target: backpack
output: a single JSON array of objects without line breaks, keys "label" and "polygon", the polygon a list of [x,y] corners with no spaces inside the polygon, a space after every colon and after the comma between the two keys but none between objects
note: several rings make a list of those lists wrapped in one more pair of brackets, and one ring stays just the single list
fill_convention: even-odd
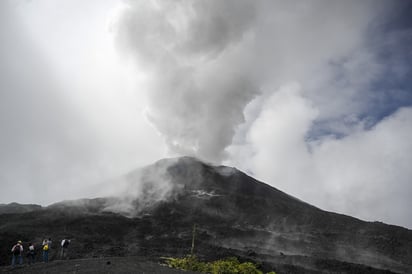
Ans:
[{"label": "backpack", "polygon": [[43,247],[43,251],[48,251],[49,249],[48,243],[47,245],[46,243]]},{"label": "backpack", "polygon": [[21,251],[21,246],[19,245],[15,245],[13,248],[13,255],[20,255]]}]

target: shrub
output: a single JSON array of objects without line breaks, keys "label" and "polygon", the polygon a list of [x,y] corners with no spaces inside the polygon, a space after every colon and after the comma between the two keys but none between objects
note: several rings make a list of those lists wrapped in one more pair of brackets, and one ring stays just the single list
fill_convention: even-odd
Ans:
[{"label": "shrub", "polygon": [[[201,273],[222,274],[264,274],[257,267],[256,265],[251,262],[240,263],[238,259],[234,257],[224,259],[211,262],[202,262],[198,260],[196,256],[191,255],[181,258],[165,258],[166,264],[170,267],[185,270],[201,272]],[[267,274],[276,274],[275,272],[271,272]]]},{"label": "shrub", "polygon": [[211,269],[212,269],[211,273],[215,274],[223,274],[240,273],[242,273],[238,271],[239,261],[235,258],[231,257],[224,260],[220,260],[209,263],[211,264]]},{"label": "shrub", "polygon": [[202,262],[198,260],[196,256],[192,256],[190,255],[183,258],[166,258],[166,262],[169,267],[185,270],[195,271],[205,273],[209,273],[211,268],[210,267],[208,263]]}]

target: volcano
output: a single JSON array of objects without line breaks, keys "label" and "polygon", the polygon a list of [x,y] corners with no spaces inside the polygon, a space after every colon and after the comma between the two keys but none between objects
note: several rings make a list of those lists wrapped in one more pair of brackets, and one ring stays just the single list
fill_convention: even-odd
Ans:
[{"label": "volcano", "polygon": [[56,239],[50,252],[53,260],[53,250],[58,248],[57,240],[69,237],[72,241],[69,254],[70,259],[138,256],[154,260],[163,256],[183,256],[191,252],[192,236],[195,236],[194,253],[201,259],[210,260],[233,256],[258,263],[263,271],[273,270],[279,273],[412,273],[412,230],[379,222],[367,222],[345,215],[324,211],[257,180],[231,167],[211,165],[190,157],[161,160],[147,167],[136,170],[117,180],[110,181],[110,184],[118,184],[121,193],[108,197],[59,202],[46,207],[14,204],[0,205],[0,240],[2,244],[0,264],[9,263],[9,248],[18,240],[40,244],[43,238]]}]

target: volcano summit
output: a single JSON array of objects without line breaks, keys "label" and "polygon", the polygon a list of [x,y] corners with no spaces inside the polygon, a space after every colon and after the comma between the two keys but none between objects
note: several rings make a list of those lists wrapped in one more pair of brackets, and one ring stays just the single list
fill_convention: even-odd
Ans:
[{"label": "volcano summit", "polygon": [[412,231],[401,227],[375,222],[366,222],[352,217],[325,211],[310,205],[250,177],[234,168],[210,165],[189,157],[161,160],[150,166],[132,172],[120,179],[109,182],[118,184],[121,194],[109,197],[60,202],[46,207],[13,204],[0,206],[0,221],[1,263],[8,262],[9,248],[17,239],[27,242],[41,243],[42,237],[51,237],[55,239],[72,238],[69,258],[142,256],[152,259],[164,256],[181,256],[190,253],[193,225],[197,227],[194,253],[199,257],[208,260],[231,256],[259,263],[262,270],[274,270],[278,273],[412,273]]}]

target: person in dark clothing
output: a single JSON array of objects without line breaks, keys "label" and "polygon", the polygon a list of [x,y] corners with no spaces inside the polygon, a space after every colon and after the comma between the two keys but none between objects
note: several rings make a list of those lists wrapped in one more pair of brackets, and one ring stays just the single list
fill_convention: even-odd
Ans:
[{"label": "person in dark clothing", "polygon": [[16,260],[20,266],[21,265],[23,264],[23,258],[22,256],[23,252],[23,248],[22,243],[23,242],[19,241],[12,247],[11,251],[12,253],[12,264],[13,268],[16,264]]},{"label": "person in dark clothing", "polygon": [[29,243],[28,254],[27,252],[28,262],[29,266],[30,264],[34,264],[35,262],[35,249],[33,244],[31,243]]}]

